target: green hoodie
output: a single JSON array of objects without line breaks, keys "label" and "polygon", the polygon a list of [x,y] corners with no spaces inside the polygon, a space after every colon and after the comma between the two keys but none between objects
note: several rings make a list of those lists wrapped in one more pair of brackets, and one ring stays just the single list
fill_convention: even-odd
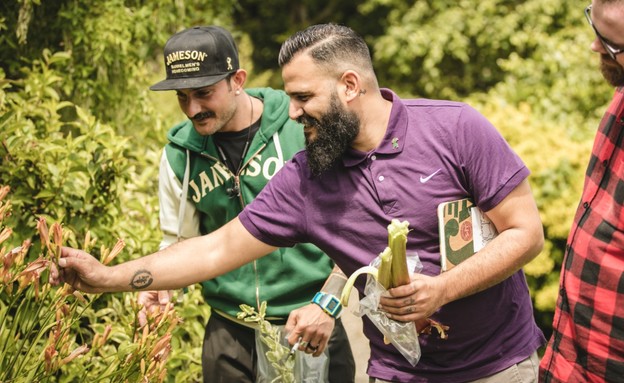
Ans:
[{"label": "green hoodie", "polygon": [[[245,205],[253,199],[286,161],[304,147],[303,127],[288,118],[289,98],[284,92],[267,88],[247,89],[248,94],[262,100],[264,105],[260,128],[254,137],[244,161],[240,176],[240,197],[230,198],[226,190],[233,186],[234,175],[220,159],[212,137],[198,135],[189,119],[173,127],[168,134],[169,143],[165,147],[161,168],[159,197],[161,201],[161,221],[164,237],[161,247],[166,247],[177,240],[213,232],[238,215]],[[239,305],[244,303],[257,308],[262,301],[268,302],[267,316],[286,318],[291,311],[308,303],[322,286],[331,271],[333,262],[317,248],[308,244],[300,244],[290,248],[281,248],[270,254],[231,272],[212,280],[203,282],[203,295],[210,306],[235,317],[240,310]],[[184,187],[184,178],[187,167],[187,153],[189,153],[187,193]],[[186,193],[188,203],[180,205],[178,197]]]}]

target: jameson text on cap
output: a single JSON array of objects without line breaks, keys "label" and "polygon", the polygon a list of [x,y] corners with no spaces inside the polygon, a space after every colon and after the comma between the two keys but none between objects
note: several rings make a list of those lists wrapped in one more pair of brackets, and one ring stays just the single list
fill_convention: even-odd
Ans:
[{"label": "jameson text on cap", "polygon": [[223,28],[215,26],[201,26],[187,29],[173,35],[167,42],[164,49],[164,59],[166,71],[166,79],[157,83],[149,88],[154,91],[202,88],[216,83],[239,69],[239,61],[237,48],[231,34]]}]

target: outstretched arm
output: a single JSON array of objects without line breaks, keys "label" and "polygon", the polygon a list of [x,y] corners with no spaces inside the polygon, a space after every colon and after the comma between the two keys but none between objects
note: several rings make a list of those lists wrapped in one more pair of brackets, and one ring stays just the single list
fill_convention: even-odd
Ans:
[{"label": "outstretched arm", "polygon": [[273,251],[275,247],[270,246],[258,240],[249,233],[236,217],[218,230],[210,234],[185,240],[153,254],[110,267],[103,265],[85,251],[64,247],[58,264],[61,268],[60,279],[81,291],[96,293],[146,290],[144,289],[161,290],[182,288],[192,284],[211,279],[241,266]]}]

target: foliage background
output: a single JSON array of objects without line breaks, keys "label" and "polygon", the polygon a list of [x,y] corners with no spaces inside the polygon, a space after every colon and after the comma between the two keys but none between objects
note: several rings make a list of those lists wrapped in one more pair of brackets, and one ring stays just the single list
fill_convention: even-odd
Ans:
[{"label": "foliage background", "polygon": [[[380,83],[406,97],[446,98],[470,102],[494,123],[532,170],[531,183],[542,217],[547,241],[544,251],[525,268],[539,325],[549,337],[563,250],[580,192],[594,132],[613,91],[598,72],[598,57],[588,49],[594,35],[582,16],[587,0],[367,0],[361,1],[215,0],[211,1],[71,0],[6,0],[0,4],[0,185],[9,185],[15,213],[8,224],[15,229],[15,245],[30,237],[36,250],[36,217],[43,216],[61,223],[80,238],[88,229],[101,244],[112,245],[119,236],[126,241],[126,250],[118,257],[122,261],[155,250],[159,242],[157,192],[158,160],[168,126],[182,118],[173,95],[167,92],[150,93],[147,87],[164,76],[161,60],[162,47],[171,34],[191,25],[216,24],[230,29],[239,43],[242,64],[250,73],[249,85],[283,87],[275,59],[281,42],[293,32],[314,23],[333,22],[349,25],[364,36],[371,49]],[[169,368],[171,382],[199,379],[199,352],[207,309],[196,296],[181,308],[185,322],[178,327]],[[116,296],[100,296],[96,309],[120,307]]]}]

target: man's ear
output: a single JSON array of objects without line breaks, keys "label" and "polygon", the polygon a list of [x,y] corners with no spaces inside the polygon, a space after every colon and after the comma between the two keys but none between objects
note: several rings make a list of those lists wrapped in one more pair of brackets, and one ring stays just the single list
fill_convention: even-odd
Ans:
[{"label": "man's ear", "polygon": [[347,102],[348,102],[359,96],[361,89],[362,84],[360,75],[356,71],[352,70],[348,70],[343,73],[340,81],[343,94]]},{"label": "man's ear", "polygon": [[247,72],[243,69],[240,69],[236,71],[236,73],[232,76],[231,81],[231,82],[233,90],[238,91],[242,91],[243,88],[246,81],[247,76]]}]

